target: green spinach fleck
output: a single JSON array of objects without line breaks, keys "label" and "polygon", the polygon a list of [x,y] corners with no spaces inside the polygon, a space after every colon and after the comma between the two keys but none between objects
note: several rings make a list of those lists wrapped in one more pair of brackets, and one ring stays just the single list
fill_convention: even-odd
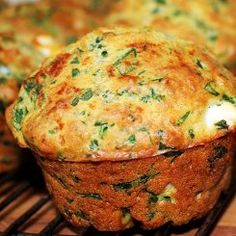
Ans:
[{"label": "green spinach fleck", "polygon": [[21,131],[21,127],[23,119],[25,118],[28,113],[28,111],[27,107],[22,108],[18,108],[16,106],[13,110],[13,125],[15,129],[19,131],[20,129]]},{"label": "green spinach fleck", "polygon": [[135,135],[130,135],[128,138],[128,143],[133,146],[134,145],[136,144],[136,139]]},{"label": "green spinach fleck", "polygon": [[214,125],[216,126],[218,130],[223,129],[228,129],[229,127],[229,126],[225,120],[220,120],[220,121],[215,123]]},{"label": "green spinach fleck", "polygon": [[73,68],[71,72],[72,77],[75,77],[79,75],[80,74],[80,70],[77,68]]},{"label": "green spinach fleck", "polygon": [[222,100],[232,103],[234,105],[236,105],[236,97],[225,95],[227,94],[223,94],[222,96]]},{"label": "green spinach fleck", "polygon": [[99,145],[98,140],[94,139],[92,140],[91,141],[89,145],[89,149],[93,151],[95,151],[99,150]]},{"label": "green spinach fleck", "polygon": [[193,129],[189,129],[188,132],[190,138],[193,139],[195,138],[195,134]]},{"label": "green spinach fleck", "polygon": [[204,89],[211,94],[215,96],[219,96],[221,94],[217,91],[216,90],[213,86],[212,82],[208,82],[205,86]]},{"label": "green spinach fleck", "polygon": [[176,124],[178,126],[182,125],[187,119],[191,113],[189,110],[188,112],[186,112],[183,116],[179,118]]}]

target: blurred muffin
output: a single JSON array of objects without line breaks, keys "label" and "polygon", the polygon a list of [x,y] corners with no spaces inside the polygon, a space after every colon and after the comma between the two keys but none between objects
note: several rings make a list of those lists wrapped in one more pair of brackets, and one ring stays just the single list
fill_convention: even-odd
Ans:
[{"label": "blurred muffin", "polygon": [[[19,160],[20,152],[19,147],[16,145],[12,135],[5,121],[5,118],[2,112],[4,111],[0,111],[0,174],[11,171],[15,170],[19,165],[20,163],[20,158]],[[0,102],[0,107],[1,105],[1,100]]]},{"label": "blurred muffin", "polygon": [[118,0],[107,20],[107,24],[119,24],[129,26],[151,26],[170,34],[186,39],[191,40],[199,44],[207,44],[214,52],[220,61],[225,64],[228,68],[235,72],[236,64],[236,20],[235,16],[236,6],[236,1],[232,0],[225,1],[215,0],[200,0],[196,1],[174,0],[143,0],[139,1],[131,0]]},{"label": "blurred muffin", "polygon": [[[14,27],[13,30],[17,25],[18,32],[25,32],[30,35],[34,36],[35,34],[37,35],[46,34],[50,35],[55,42],[65,45],[70,43],[74,41],[79,37],[90,31],[100,24],[101,18],[101,14],[96,13],[96,8],[92,9],[89,9],[90,4],[87,6],[80,1],[75,1],[71,0],[67,1],[53,0],[48,0],[46,1],[40,1],[36,3],[20,4],[16,6],[10,7],[3,12],[1,17],[8,26],[9,27]],[[84,2],[90,2],[89,0]]]},{"label": "blurred muffin", "polygon": [[30,77],[22,85],[18,99],[7,110],[7,121],[19,145],[33,150],[43,171],[48,188],[52,195],[57,206],[67,220],[78,226],[92,225],[100,230],[120,230],[131,227],[134,221],[138,221],[147,229],[155,228],[170,221],[177,225],[186,223],[190,220],[201,217],[213,207],[221,192],[226,189],[230,180],[236,125],[236,81],[232,74],[222,67],[210,52],[191,43],[166,36],[150,29],[100,29],[85,36],[79,41],[63,50],[55,57],[50,58]]},{"label": "blurred muffin", "polygon": [[15,100],[18,94],[19,87],[23,79],[27,78],[31,72],[39,66],[43,59],[43,55],[38,52],[33,46],[26,43],[17,39],[12,33],[0,33],[0,101],[4,106],[8,105]]}]

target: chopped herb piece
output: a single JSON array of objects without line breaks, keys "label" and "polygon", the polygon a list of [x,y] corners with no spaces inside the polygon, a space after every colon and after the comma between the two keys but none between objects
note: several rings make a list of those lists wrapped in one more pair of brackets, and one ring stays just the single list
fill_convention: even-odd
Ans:
[{"label": "chopped herb piece", "polygon": [[48,130],[48,133],[51,134],[55,134],[56,132],[56,130]]},{"label": "chopped herb piece", "polygon": [[165,4],[166,4],[166,0],[155,0],[156,3]]},{"label": "chopped herb piece", "polygon": [[223,100],[231,103],[234,105],[236,105],[236,97],[225,95],[227,94],[223,94],[222,97]]},{"label": "chopped herb piece", "polygon": [[116,61],[115,61],[113,65],[116,67],[121,64],[122,61],[131,54],[133,53],[135,57],[137,56],[137,52],[136,48],[132,48],[130,49],[124,54]]},{"label": "chopped herb piece", "polygon": [[108,52],[106,51],[102,51],[101,54],[103,58],[104,56],[104,58],[108,56]]},{"label": "chopped herb piece", "polygon": [[72,100],[71,104],[72,106],[76,106],[79,102],[80,101],[80,97],[76,97]]},{"label": "chopped herb piece", "polygon": [[85,220],[88,220],[88,214],[81,210],[78,210],[75,214],[75,216],[81,218]]},{"label": "chopped herb piece", "polygon": [[165,78],[163,77],[158,77],[150,80],[152,81],[156,81],[160,82]]},{"label": "chopped herb piece", "polygon": [[183,124],[189,116],[191,112],[189,111],[187,112],[177,121],[176,125],[179,126]]},{"label": "chopped herb piece", "polygon": [[72,77],[75,77],[79,75],[80,74],[80,70],[77,68],[73,68],[71,73]]},{"label": "chopped herb piece", "polygon": [[226,155],[228,151],[226,147],[220,145],[215,147],[214,146],[214,150],[215,152],[213,156],[215,160],[216,158],[219,159],[225,156],[225,153]]},{"label": "chopped herb piece", "polygon": [[58,181],[64,188],[68,189],[68,187],[63,177],[60,177],[56,176],[56,177]]},{"label": "chopped herb piece", "polygon": [[196,63],[199,68],[204,69],[205,67],[203,63],[202,63],[198,58]]},{"label": "chopped herb piece", "polygon": [[147,213],[147,216],[148,220],[152,220],[155,216],[156,213],[152,211],[151,211]]},{"label": "chopped herb piece", "polygon": [[27,94],[31,94],[30,98],[32,101],[36,101],[37,98],[40,93],[40,92],[42,89],[42,84],[39,84],[36,80],[35,78],[31,78],[26,80],[25,79],[24,85],[23,83],[24,88],[27,93]]},{"label": "chopped herb piece", "polygon": [[72,177],[73,182],[78,183],[80,182],[80,179],[75,175],[70,176]]},{"label": "chopped herb piece", "polygon": [[95,41],[97,44],[101,42],[103,39],[102,37],[97,37]]},{"label": "chopped herb piece", "polygon": [[221,159],[222,158],[226,155],[228,151],[226,147],[219,145],[220,146],[215,146],[214,149],[214,154],[212,155],[208,158],[208,163],[209,161],[211,168],[214,164],[214,163],[217,159]]},{"label": "chopped herb piece", "polygon": [[215,96],[218,96],[220,93],[216,91],[212,84],[212,82],[208,82],[205,86],[204,89],[211,94]]},{"label": "chopped herb piece", "polygon": [[225,120],[220,120],[220,121],[214,124],[217,128],[217,129],[221,130],[219,129],[228,129],[229,127],[229,126]]},{"label": "chopped herb piece", "polygon": [[88,88],[90,89],[87,89],[83,95],[82,95],[80,99],[84,101],[86,101],[90,100],[93,96],[93,94],[92,89]]},{"label": "chopped herb piece", "polygon": [[158,195],[152,192],[148,192],[150,193],[149,199],[149,203],[157,203],[158,201]]},{"label": "chopped herb piece", "polygon": [[155,176],[157,175],[155,174],[156,175],[151,174],[153,175],[148,174],[150,175],[144,175],[132,181],[128,182],[121,183],[117,184],[114,184],[113,187],[116,191],[126,191],[132,188],[137,187],[142,184],[145,184],[146,183]]},{"label": "chopped herb piece", "polygon": [[99,128],[99,136],[102,140],[103,139],[108,129],[108,123],[106,122],[96,122],[95,125],[96,126],[100,127]]},{"label": "chopped herb piece", "polygon": [[164,157],[168,158],[171,157],[175,157],[175,158],[183,154],[183,152],[178,150],[174,150],[163,154],[164,156]]},{"label": "chopped herb piece", "polygon": [[95,139],[93,140],[92,140],[89,146],[90,150],[95,151],[99,150],[99,144],[97,140]]},{"label": "chopped herb piece", "polygon": [[132,135],[128,137],[128,143],[131,145],[135,145],[136,143],[136,139],[135,135]]},{"label": "chopped herb piece", "polygon": [[70,64],[79,64],[80,63],[78,57],[74,57],[71,61]]},{"label": "chopped herb piece", "polygon": [[189,129],[188,133],[189,133],[190,138],[193,139],[195,138],[194,130],[193,129]]},{"label": "chopped herb piece", "polygon": [[87,101],[91,99],[93,95],[93,93],[91,89],[87,89],[84,94],[83,94],[80,96],[75,97],[72,101],[71,104],[72,106],[76,106],[79,102],[80,100],[85,101]]},{"label": "chopped herb piece", "polygon": [[102,196],[101,198],[100,194],[96,193],[78,193],[79,196],[83,198],[90,198],[98,200],[102,200]]},{"label": "chopped herb piece", "polygon": [[142,70],[142,71],[138,73],[138,77],[139,76],[146,72],[146,70]]},{"label": "chopped herb piece", "polygon": [[15,108],[13,111],[13,124],[16,130],[19,130],[17,131],[21,130],[21,124],[23,120],[28,113],[28,111],[26,107],[22,108]]}]

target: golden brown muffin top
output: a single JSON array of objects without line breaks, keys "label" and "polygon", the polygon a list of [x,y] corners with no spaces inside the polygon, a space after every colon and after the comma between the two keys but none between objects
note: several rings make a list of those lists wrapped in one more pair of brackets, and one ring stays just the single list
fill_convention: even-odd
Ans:
[{"label": "golden brown muffin top", "polygon": [[185,39],[194,41],[195,43],[208,45],[217,56],[220,61],[230,68],[236,67],[236,19],[235,15],[236,9],[236,0],[175,0],[142,0],[138,1],[134,0],[119,0],[113,9],[107,20],[107,24],[119,24],[129,26],[151,26],[155,28],[182,38]]},{"label": "golden brown muffin top", "polygon": [[213,55],[204,48],[200,48],[192,43],[169,37],[150,29],[107,29],[103,28],[91,33],[62,51],[55,57],[50,58],[28,79],[23,84],[18,99],[7,111],[8,123],[21,147],[29,147],[38,154],[48,158],[69,161],[84,161],[117,160],[149,157],[164,153],[168,156],[176,155],[183,149],[193,146],[200,145],[235,131],[236,127],[236,81],[234,76],[219,64]]}]

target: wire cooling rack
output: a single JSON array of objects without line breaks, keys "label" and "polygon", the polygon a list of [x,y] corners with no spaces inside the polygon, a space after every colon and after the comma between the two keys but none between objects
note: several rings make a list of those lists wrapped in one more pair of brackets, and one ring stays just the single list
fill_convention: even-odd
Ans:
[{"label": "wire cooling rack", "polygon": [[[123,232],[98,232],[93,228],[84,228],[76,229],[66,223],[62,216],[56,211],[46,190],[39,170],[34,163],[27,163],[23,169],[16,173],[13,173],[0,176],[0,222],[9,216],[10,212],[15,208],[20,208],[22,204],[26,203],[37,196],[37,199],[28,208],[21,211],[17,216],[7,221],[9,224],[2,230],[0,227],[0,235],[3,236],[13,235],[12,236],[43,235],[47,236],[52,235],[65,236],[69,235],[90,236],[169,236],[177,232],[188,232],[189,230],[194,228],[196,232],[195,236],[205,236],[209,235],[216,225],[219,218],[223,213],[232,198],[236,192],[236,180],[232,181],[231,185],[226,193],[223,192],[217,204],[214,208],[204,219],[194,222],[182,227],[174,227],[170,224],[168,224],[163,227],[156,230],[146,231],[137,226]],[[31,219],[36,217],[39,212],[49,204],[51,204],[51,208],[53,208],[54,212],[50,219],[48,218],[40,225],[40,229],[34,233],[28,233],[23,229],[25,229],[24,225],[31,224],[37,224]],[[14,205],[22,196],[28,192],[31,192],[30,197]],[[70,234],[61,232],[61,228],[65,226],[72,229]],[[44,218],[46,210],[37,217]]]}]

